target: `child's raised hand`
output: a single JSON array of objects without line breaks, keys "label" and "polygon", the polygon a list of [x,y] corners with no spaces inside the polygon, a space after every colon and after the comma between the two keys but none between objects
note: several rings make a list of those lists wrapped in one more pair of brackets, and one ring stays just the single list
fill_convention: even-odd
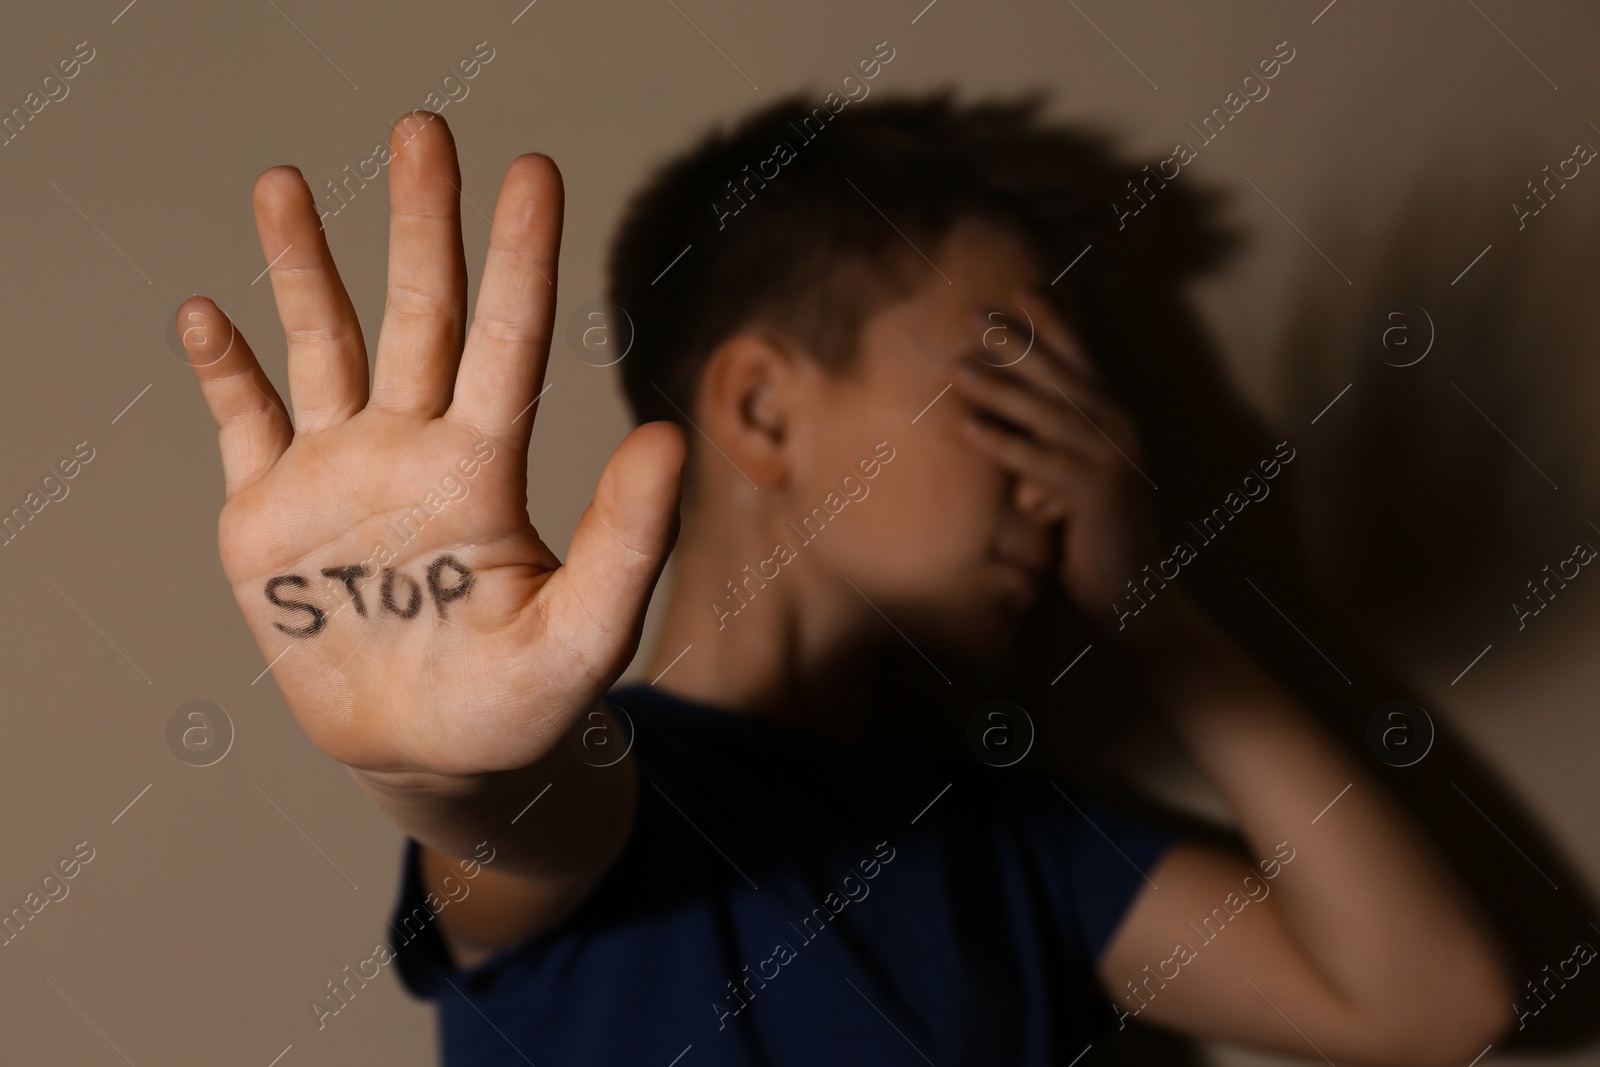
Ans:
[{"label": "child's raised hand", "polygon": [[1053,308],[1035,295],[1020,291],[1015,298],[1035,324],[1032,352],[1005,366],[970,361],[957,373],[957,383],[975,407],[995,414],[1026,432],[1015,433],[969,414],[962,428],[977,445],[1020,478],[1024,508],[1042,521],[1064,521],[1061,577],[1067,592],[1086,614],[1108,631],[1121,628],[1113,603],[1127,597],[1126,582],[1142,578],[1142,568],[1161,559],[1148,480],[1143,471],[1137,428],[1131,416],[1111,399],[1100,376]]},{"label": "child's raised hand", "polygon": [[675,535],[683,435],[667,422],[638,427],[615,450],[575,533],[566,564],[559,561],[530,525],[526,504],[526,453],[551,339],[563,205],[562,177],[550,157],[527,153],[512,161],[496,203],[482,284],[469,331],[455,146],[442,118],[418,111],[397,122],[390,141],[391,228],[386,302],[369,397],[366,349],[356,314],[333,263],[309,188],[294,167],[273,167],[258,178],[253,197],[258,230],[287,344],[293,423],[245,340],[211,300],[193,296],[179,309],[178,330],[217,424],[227,491],[218,527],[222,563],[243,612],[296,719],[315,744],[358,770],[469,775],[524,766],[545,754],[625,669],[637,646],[645,607]]}]

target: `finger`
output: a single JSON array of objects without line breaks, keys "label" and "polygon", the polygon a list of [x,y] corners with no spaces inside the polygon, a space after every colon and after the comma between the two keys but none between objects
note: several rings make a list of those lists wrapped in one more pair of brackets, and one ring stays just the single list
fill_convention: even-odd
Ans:
[{"label": "finger", "polygon": [[280,397],[260,366],[247,342],[227,317],[208,297],[192,296],[177,309],[178,330],[188,361],[196,372],[205,401],[219,427],[219,441],[227,499],[249,486],[270,470],[292,441],[294,431]]},{"label": "finger", "polygon": [[1125,449],[1137,444],[1137,433],[1131,417],[1087,383],[1056,374],[1040,361],[1022,360],[1004,369],[992,369],[973,362],[963,362],[955,377],[969,398],[981,402],[1012,422],[1026,428],[1038,438],[1090,454],[1104,451],[1109,443]]},{"label": "finger", "polygon": [[1009,364],[987,372],[1026,380],[1046,396],[1059,399],[1070,407],[1104,440],[1125,449],[1137,444],[1137,428],[1131,416],[1111,396],[1104,380],[1096,374],[1087,376],[1079,369],[1083,364],[1065,363],[1053,349],[1057,339],[1042,332],[1033,347],[1042,358],[1013,359]]},{"label": "finger", "polygon": [[1020,477],[1045,485],[1069,498],[1087,488],[1097,466],[1093,459],[1069,451],[1044,445],[967,415],[961,423],[963,433],[1004,468]]},{"label": "finger", "polygon": [[256,180],[252,197],[257,227],[287,345],[290,397],[295,415],[294,426],[301,433],[313,433],[344,421],[366,404],[367,366],[364,341],[357,316],[336,269],[310,191],[299,171],[290,165],[270,168]]},{"label": "finger", "polygon": [[1087,393],[1079,386],[1080,396],[1075,397],[1060,384],[1052,382],[1051,386],[1077,413],[1098,438],[1127,458],[1139,456],[1141,448],[1137,423],[1125,410],[1109,402],[1100,402],[1097,394]]},{"label": "finger", "polygon": [[[1002,311],[988,311],[973,315],[973,327],[982,331],[981,345],[985,353],[979,361],[963,362],[963,366],[981,364],[979,371],[992,368],[992,373],[1006,376],[1009,380],[1025,382],[1058,404],[1064,399],[1064,391],[1057,381],[1065,382],[1072,392],[1070,397],[1086,418],[1098,421],[1098,415],[1110,402],[1099,389],[1101,383],[1087,376],[1052,349],[1052,342],[1043,335],[1040,321],[1029,312],[1015,317]],[[998,362],[990,356],[1003,357]],[[996,337],[1004,339],[997,344]]]},{"label": "finger", "polygon": [[467,281],[460,220],[460,173],[454,140],[443,119],[430,111],[412,111],[394,124],[391,131],[389,176],[390,226],[386,305],[375,356],[372,405],[396,413],[438,417],[448,408],[465,329]]},{"label": "finger", "polygon": [[1033,382],[1039,388],[1054,395],[1053,382],[1065,382],[1077,396],[1093,396],[1097,405],[1109,400],[1102,392],[1103,383],[1062,358],[1042,336],[1035,338],[1031,358],[1021,360],[1001,369]]},{"label": "finger", "polygon": [[1100,388],[1104,388],[1103,376],[1088,355],[1086,349],[1066,324],[1053,304],[1027,289],[1019,289],[1014,294],[1014,299],[1033,325],[1035,336],[1052,360]]},{"label": "finger", "polygon": [[1043,523],[1053,523],[1068,517],[1068,502],[1060,493],[1045,484],[1025,477],[1018,479],[1016,491],[1017,506],[1021,512]]},{"label": "finger", "polygon": [[1019,316],[995,309],[977,311],[970,320],[979,334],[978,344],[981,351],[981,359],[988,366],[1004,368],[1022,363],[1038,346],[1030,326]]},{"label": "finger", "polygon": [[[680,484],[686,446],[681,430],[669,422],[651,422],[634,429],[617,448],[602,473],[592,501],[581,517],[564,564],[550,580],[549,625],[563,647],[595,650],[597,661],[583,664],[590,678],[611,678],[624,669],[636,649],[647,603],[677,535]],[[604,635],[597,648],[596,634]]]},{"label": "finger", "polygon": [[556,270],[562,229],[564,190],[561,175],[551,157],[531,152],[513,160],[501,188],[492,223],[484,275],[455,386],[454,397],[447,414],[526,452],[533,419],[531,409],[543,379],[551,336],[556,296]]},{"label": "finger", "polygon": [[1040,522],[1054,523],[1071,517],[1073,500],[1084,499],[1086,493],[1092,492],[1093,461],[1064,450],[1053,450],[970,416],[962,424],[963,432],[983,451],[987,453],[1016,478],[1016,500],[1019,510]]},{"label": "finger", "polygon": [[1045,395],[1038,388],[1014,374],[981,368],[966,361],[957,370],[955,377],[956,386],[973,402],[999,415],[1031,433],[1036,439],[1062,446],[1072,440],[1071,426],[1083,423],[1056,394]]}]

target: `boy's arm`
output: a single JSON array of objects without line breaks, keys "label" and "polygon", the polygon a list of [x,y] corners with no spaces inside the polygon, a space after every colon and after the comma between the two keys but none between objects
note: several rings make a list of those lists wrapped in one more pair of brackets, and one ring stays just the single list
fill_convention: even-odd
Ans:
[{"label": "boy's arm", "polygon": [[[1188,750],[1231,808],[1258,867],[1223,850],[1195,844],[1176,845],[1149,875],[1157,888],[1143,888],[1098,963],[1099,976],[1119,1010],[1196,1035],[1240,1041],[1300,1054],[1376,1064],[1466,1063],[1505,1033],[1511,1023],[1514,986],[1505,957],[1486,924],[1423,835],[1378,783],[1178,587],[1172,587],[1130,631],[1129,645],[1145,666],[1160,703]],[[1227,921],[1197,928],[1216,908]]]},{"label": "boy's arm", "polygon": [[[564,197],[561,175],[550,157],[528,152],[510,162],[495,206],[481,283],[469,317],[460,210],[461,177],[454,141],[442,117],[420,110],[401,117],[390,132],[390,232],[386,299],[372,367],[358,316],[333,260],[314,196],[298,170],[275,166],[258,177],[252,196],[258,233],[287,345],[289,404],[285,404],[241,331],[214,301],[195,295],[180,305],[176,328],[218,432],[226,499],[218,519],[219,556],[240,608],[297,723],[320,750],[349,767],[363,789],[424,847],[423,877],[451,903],[441,923],[462,960],[549,928],[576,907],[621,849],[631,826],[636,785],[631,761],[606,769],[589,766],[569,742],[627,666],[638,646],[646,605],[676,536],[684,440],[677,426],[651,422],[632,431],[607,463],[561,561],[528,519],[528,453],[553,330]],[[464,896],[446,868],[485,841],[499,853]]]},{"label": "boy's arm", "polygon": [[[1033,358],[1014,360],[1002,370],[976,356],[957,380],[976,411],[998,414],[1021,434],[973,417],[965,425],[972,441],[1018,479],[1018,501],[1036,520],[1061,523],[1063,584],[1082,610],[1140,658],[1180,738],[1231,808],[1269,883],[1229,852],[1192,844],[1176,845],[1148,876],[1160,889],[1143,888],[1098,961],[1099,976],[1121,1010],[1192,1033],[1373,1064],[1467,1063],[1509,1027],[1514,987],[1503,955],[1469,901],[1420,832],[1366,771],[1344,755],[1335,741],[1164,573],[1159,598],[1136,610],[1119,583],[1162,556],[1136,421],[1118,404],[1086,347],[1041,293],[1014,294],[1034,328]],[[1209,935],[1200,928],[1215,908],[1227,925]],[[1294,859],[1278,859],[1280,842]]]},{"label": "boy's arm", "polygon": [[[594,766],[580,758],[576,746],[563,742],[535,764],[515,770],[462,778],[425,774],[350,770],[363,792],[420,845],[421,888],[447,903],[437,914],[438,925],[457,967],[470,968],[507,946],[544,933],[559,924],[582,903],[622,851],[632,827],[637,799],[637,769],[632,752],[609,766]],[[620,727],[604,705],[596,707],[611,738]],[[574,730],[594,728],[589,715]]]}]

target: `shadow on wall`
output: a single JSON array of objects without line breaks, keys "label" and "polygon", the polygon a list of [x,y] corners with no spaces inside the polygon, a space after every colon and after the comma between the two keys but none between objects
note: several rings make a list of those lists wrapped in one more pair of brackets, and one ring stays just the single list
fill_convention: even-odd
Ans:
[{"label": "shadow on wall", "polygon": [[[1420,180],[1386,230],[1361,315],[1335,311],[1320,263],[1308,253],[1283,348],[1293,372],[1285,410],[1315,414],[1349,382],[1351,392],[1319,424],[1268,432],[1239,403],[1201,326],[1177,305],[1140,315],[1125,341],[1142,343],[1150,370],[1138,395],[1161,473],[1163,522],[1175,539],[1279,439],[1303,444],[1308,458],[1201,555],[1190,580],[1204,601],[1410,809],[1481,903],[1514,956],[1519,1006],[1530,1012],[1500,1048],[1552,1051],[1587,1047],[1600,1037],[1600,986],[1551,977],[1580,941],[1600,944],[1594,895],[1568,857],[1488,764],[1439,718],[1435,747],[1414,766],[1389,766],[1371,746],[1367,728],[1378,706],[1394,699],[1423,702],[1363,637],[1368,632],[1423,633],[1414,643],[1468,660],[1485,644],[1539,639],[1519,629],[1509,594],[1586,539],[1600,545],[1590,522],[1595,477],[1590,414],[1595,372],[1582,357],[1594,339],[1594,314],[1572,294],[1595,291],[1594,245],[1600,233],[1600,174],[1581,173],[1518,231],[1511,196],[1541,174],[1548,150],[1520,141],[1476,157],[1503,161],[1478,187]],[[1107,692],[1102,706],[1082,689],[1055,698],[1070,706],[1075,737],[1092,714],[1102,743],[1124,729],[1099,709],[1119,709],[1114,695],[1139,689],[1124,670],[1086,678]],[[1296,514],[1311,514],[1338,606],[1312,590]],[[1248,585],[1246,575],[1339,667],[1331,667]],[[1426,173],[1456,177],[1479,169],[1437,153]],[[1326,227],[1353,223],[1360,204],[1325,205]],[[1408,338],[1384,337],[1394,309],[1408,310]],[[1426,358],[1418,358],[1426,317],[1438,335]],[[1093,766],[1094,749],[1074,753],[1075,761]],[[1519,171],[1505,160],[1538,160]]]},{"label": "shadow on wall", "polygon": [[[1532,160],[1527,173],[1506,168],[1476,189],[1426,182],[1417,187],[1388,229],[1364,315],[1331,311],[1330,290],[1309,253],[1284,346],[1294,371],[1286,409],[1314,414],[1348,382],[1353,388],[1326,418],[1273,431],[1249,410],[1229,382],[1215,344],[1180,292],[1129,282],[1149,258],[1148,247],[1081,277],[1082,331],[1118,396],[1141,423],[1165,544],[1189,541],[1199,557],[1181,573],[1211,612],[1267,665],[1412,812],[1478,899],[1513,953],[1520,1006],[1535,1008],[1525,982],[1546,982],[1579,940],[1597,944],[1594,901],[1579,872],[1490,766],[1441,719],[1432,749],[1415,766],[1391,766],[1368,741],[1377,708],[1394,699],[1422,702],[1363,635],[1386,618],[1424,621],[1446,648],[1475,650],[1518,624],[1496,589],[1516,589],[1543,564],[1567,557],[1594,514],[1582,510],[1593,478],[1586,448],[1591,371],[1578,354],[1592,335],[1590,315],[1570,294],[1592,290],[1600,174],[1582,174],[1519,232],[1509,197],[1542,172],[1541,148],[1517,145],[1473,159]],[[1138,676],[1064,601],[1043,611],[1017,656],[1006,697],[1038,710],[1039,747],[1077,777],[1135,809],[1143,805],[1104,769],[1103,754],[1156,716]],[[1586,1046],[1600,1036],[1600,985],[1554,981],[1547,1005],[1500,1047],[1548,1051]],[[1192,527],[1285,438],[1307,457],[1281,472],[1270,497],[1248,505],[1211,544]],[[1195,1045],[1145,1026],[1105,1043],[1106,1062],[1197,1063]],[[1409,302],[1427,309],[1439,336],[1427,358],[1401,369],[1415,355],[1380,345],[1387,312]],[[1343,608],[1313,591],[1297,517],[1310,509],[1327,519],[1318,531]],[[1167,194],[1147,211],[1178,259],[1193,236],[1181,216],[1199,207]],[[1145,808],[1149,820],[1244,846],[1238,838],[1177,814]],[[1069,652],[1092,642],[1108,655],[1086,659],[1061,685],[1051,685]],[[1342,201],[1321,211],[1324,228],[1357,222],[1361,205]],[[1467,396],[1537,463],[1542,475],[1475,411]],[[1471,174],[1442,154],[1431,175]],[[1328,660],[1313,654],[1283,615],[1311,637]],[[1493,248],[1452,286],[1474,256],[1492,242]],[[1596,195],[1578,201],[1583,181],[1593,181]]]},{"label": "shadow on wall", "polygon": [[[1474,160],[1472,167],[1443,153],[1428,174],[1452,175],[1480,173],[1485,159],[1498,161],[1478,188],[1420,182],[1401,205],[1387,230],[1361,316],[1334,317],[1309,284],[1302,288],[1283,345],[1308,372],[1290,380],[1290,408],[1313,411],[1346,382],[1353,384],[1340,412],[1318,425],[1326,456],[1307,500],[1314,530],[1328,531],[1316,561],[1332,588],[1362,591],[1349,599],[1351,610],[1405,638],[1409,629],[1443,650],[1519,630],[1512,593],[1538,607],[1524,584],[1587,538],[1600,547],[1600,509],[1589,507],[1598,479],[1592,402],[1600,382],[1584,354],[1594,346],[1596,315],[1572,294],[1595,292],[1600,270],[1592,252],[1600,235],[1600,174],[1587,167],[1563,189],[1543,170],[1548,148],[1520,138]],[[1435,335],[1428,357],[1409,367],[1386,366],[1379,357],[1380,322],[1406,305],[1424,307]],[[1527,182],[1542,176],[1550,184],[1549,205],[1518,228],[1512,203],[1536,204]],[[1427,322],[1406,326],[1418,342]]]},{"label": "shadow on wall", "polygon": [[[1421,181],[1413,188],[1386,231],[1362,317],[1334,323],[1304,286],[1285,338],[1286,349],[1353,383],[1344,417],[1330,424],[1309,510],[1329,541],[1318,562],[1353,619],[1395,634],[1394,643],[1444,651],[1463,665],[1492,641],[1494,653],[1529,653],[1575,623],[1570,607],[1553,599],[1567,583],[1552,573],[1583,541],[1600,548],[1600,509],[1593,507],[1599,444],[1592,433],[1599,374],[1588,355],[1594,349],[1594,303],[1574,295],[1596,292],[1600,267],[1592,253],[1600,239],[1600,167],[1585,167],[1564,183],[1548,146],[1519,136],[1486,153],[1476,144],[1471,166],[1456,148],[1436,152],[1432,175],[1482,175],[1477,185]],[[1507,1043],[1511,1048],[1558,1050],[1586,1047],[1600,1035],[1600,987],[1551,977],[1580,941],[1600,946],[1591,888],[1505,785],[1454,737],[1415,767],[1391,771],[1385,776],[1421,816],[1498,921],[1518,961],[1519,1005],[1537,1011]],[[1423,361],[1400,369],[1374,357],[1386,313],[1409,302],[1426,308],[1436,332],[1433,348]],[[1542,611],[1541,598],[1567,606],[1567,616],[1535,621],[1521,612]],[[1315,407],[1304,389],[1292,397],[1294,409]],[[1545,1006],[1523,984],[1532,979]]]}]

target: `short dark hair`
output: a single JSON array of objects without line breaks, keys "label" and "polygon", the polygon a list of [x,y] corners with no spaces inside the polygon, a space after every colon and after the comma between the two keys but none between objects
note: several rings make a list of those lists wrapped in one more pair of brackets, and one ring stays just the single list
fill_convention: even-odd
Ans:
[{"label": "short dark hair", "polygon": [[751,327],[776,334],[831,369],[849,368],[864,320],[896,295],[908,295],[928,270],[918,249],[931,250],[956,222],[973,217],[999,222],[1035,251],[1046,277],[1054,278],[1090,244],[1098,250],[1049,292],[1074,328],[1110,285],[1122,294],[1117,306],[1137,305],[1137,289],[1171,289],[1217,263],[1238,238],[1210,222],[1215,191],[1192,188],[1193,179],[1163,183],[1148,211],[1120,221],[1114,203],[1133,203],[1129,182],[1150,180],[1150,171],[1116,159],[1111,134],[1082,126],[1049,125],[1039,117],[1047,95],[1038,89],[1012,99],[959,104],[951,87],[916,95],[881,94],[830,110],[819,95],[796,92],[747,116],[729,131],[715,126],[693,146],[659,166],[627,205],[608,253],[607,302],[632,322],[632,347],[621,365],[623,389],[636,422],[666,419],[686,428],[701,368],[710,352],[726,337]]}]

